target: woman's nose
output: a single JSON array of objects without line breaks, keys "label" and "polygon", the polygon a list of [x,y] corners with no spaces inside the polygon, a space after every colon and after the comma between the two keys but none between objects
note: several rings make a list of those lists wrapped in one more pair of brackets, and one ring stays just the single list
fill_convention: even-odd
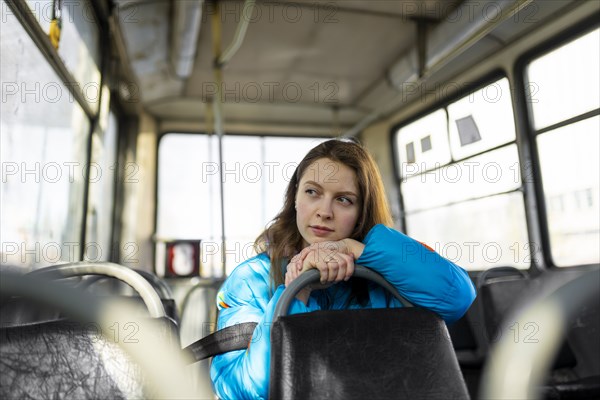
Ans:
[{"label": "woman's nose", "polygon": [[331,204],[328,202],[323,202],[323,203],[319,205],[319,207],[317,211],[317,214],[320,218],[325,219],[331,219],[333,215]]}]

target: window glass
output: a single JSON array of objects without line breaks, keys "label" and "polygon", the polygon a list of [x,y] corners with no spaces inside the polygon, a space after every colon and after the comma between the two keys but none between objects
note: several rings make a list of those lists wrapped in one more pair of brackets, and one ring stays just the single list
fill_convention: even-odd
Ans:
[{"label": "window glass", "polygon": [[43,0],[27,0],[27,3],[30,9],[32,14],[36,19],[44,32],[49,32],[50,28],[50,23],[52,19],[54,3],[53,1]]},{"label": "window glass", "polygon": [[2,35],[0,39],[0,51],[2,55],[2,66],[0,73],[2,92],[0,151],[2,171],[1,198],[1,263],[33,268],[63,262],[78,261],[81,249],[80,241],[83,218],[83,204],[87,158],[87,145],[90,125],[81,108],[67,94],[67,90],[14,16],[2,7]]},{"label": "window glass", "polygon": [[[87,0],[80,1],[63,1],[60,12],[61,20],[61,30],[58,53],[65,65],[76,81],[70,84],[78,85],[92,110],[98,111],[100,91],[100,50],[98,25],[91,3]],[[53,9],[53,2],[46,0],[41,1],[29,0],[27,2],[33,15],[35,16],[44,32],[49,33]]]},{"label": "window glass", "polygon": [[[264,209],[260,201],[263,196],[262,174],[263,170],[261,162],[264,158],[263,144],[260,137],[242,136],[225,136],[223,140],[224,151],[222,168],[224,174],[225,190],[226,230],[231,238],[236,237],[251,237],[256,234],[261,222],[266,219]],[[241,225],[240,221],[245,221]]]},{"label": "window glass", "polygon": [[515,140],[515,128],[509,83],[507,78],[503,78],[484,87],[453,103],[448,106],[450,141],[453,158],[458,160]]},{"label": "window glass", "polygon": [[218,195],[219,191],[217,153],[216,143],[207,135],[170,134],[165,136],[160,140],[158,166],[158,199],[159,211],[157,225],[157,232],[159,236],[170,238],[184,238],[188,239],[207,238],[213,238],[214,233],[220,233],[220,211],[216,214],[212,212],[219,204]]},{"label": "window glass", "polygon": [[237,264],[254,255],[253,244],[255,239],[275,216],[283,204],[284,191],[297,165],[309,149],[320,143],[324,139],[304,138],[287,138],[244,136],[224,136],[223,141],[223,164],[218,163],[218,140],[215,136],[172,133],[162,137],[159,148],[158,211],[157,237],[173,239],[201,239],[203,274],[218,277],[221,273],[221,237],[219,171],[223,169],[226,243],[226,269],[229,274]]},{"label": "window glass", "polygon": [[600,29],[597,29],[531,62],[527,70],[529,99],[532,107],[534,125],[536,130],[549,126],[600,107],[600,73]]},{"label": "window glass", "polygon": [[537,138],[541,172],[546,203],[552,255],[556,265],[561,266],[588,264],[600,262],[600,136],[600,117],[597,116],[541,134]]},{"label": "window glass", "polygon": [[105,118],[100,118],[103,122],[99,124],[99,129],[92,135],[92,150],[90,168],[89,188],[86,233],[86,258],[91,261],[109,261],[114,250],[111,240],[112,236],[114,193],[116,174],[124,168],[116,164],[117,146],[117,119],[111,111]]},{"label": "window glass", "polygon": [[[201,239],[202,252],[201,257],[202,270],[207,276],[218,275],[220,266],[221,221],[220,214],[219,185],[218,142],[208,135],[168,134],[162,138],[159,145],[158,159],[157,208],[157,239]],[[157,256],[157,264],[161,260]],[[159,264],[156,271],[160,270]]]},{"label": "window glass", "polygon": [[62,22],[61,37],[58,52],[65,65],[81,87],[84,97],[94,112],[98,110],[100,95],[100,54],[98,22],[97,22],[90,2],[86,0],[74,2],[63,1],[62,8]]},{"label": "window glass", "polygon": [[399,129],[396,135],[396,148],[399,162],[398,169],[401,176],[407,176],[440,167],[451,161],[448,139],[447,119],[445,109],[440,109],[410,124]]},{"label": "window glass", "polygon": [[508,193],[419,212],[406,216],[407,230],[410,236],[428,245],[445,257],[468,270],[478,270],[507,265],[525,269],[532,263],[530,252],[539,250],[535,244],[528,242],[523,196],[520,192]]},{"label": "window glass", "polygon": [[223,140],[223,163],[220,167],[223,169],[224,191],[225,222],[227,242],[227,252],[226,257],[228,274],[239,263],[255,254],[252,249],[252,243],[266,222],[266,217],[263,203],[265,195],[262,179],[264,154],[263,144],[260,137],[252,136],[225,136]]},{"label": "window glass", "polygon": [[401,185],[405,209],[408,213],[452,203],[517,189],[521,186],[520,174],[517,149],[516,145],[512,144],[447,166],[411,177],[406,176]]}]

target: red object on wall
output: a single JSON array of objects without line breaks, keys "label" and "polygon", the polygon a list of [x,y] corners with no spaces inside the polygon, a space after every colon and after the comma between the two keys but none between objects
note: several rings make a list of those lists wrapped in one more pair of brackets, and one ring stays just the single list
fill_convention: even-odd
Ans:
[{"label": "red object on wall", "polygon": [[165,277],[191,277],[199,275],[200,267],[200,240],[174,240],[176,241],[166,242],[166,260]]}]

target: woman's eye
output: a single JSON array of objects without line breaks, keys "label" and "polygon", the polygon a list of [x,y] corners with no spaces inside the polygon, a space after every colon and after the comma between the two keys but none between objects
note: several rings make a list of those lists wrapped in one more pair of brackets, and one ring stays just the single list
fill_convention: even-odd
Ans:
[{"label": "woman's eye", "polygon": [[337,199],[341,202],[341,203],[349,205],[353,204],[352,200],[346,197],[341,197]]},{"label": "woman's eye", "polygon": [[310,195],[313,195],[317,193],[315,189],[306,189],[305,192],[306,193]]}]

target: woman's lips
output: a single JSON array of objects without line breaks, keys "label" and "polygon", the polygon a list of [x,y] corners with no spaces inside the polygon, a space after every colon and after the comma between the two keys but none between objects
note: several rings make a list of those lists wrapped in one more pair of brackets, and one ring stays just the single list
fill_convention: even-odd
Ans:
[{"label": "woman's lips", "polygon": [[333,230],[329,228],[320,226],[310,226],[310,228],[315,236],[325,236],[333,232]]}]

